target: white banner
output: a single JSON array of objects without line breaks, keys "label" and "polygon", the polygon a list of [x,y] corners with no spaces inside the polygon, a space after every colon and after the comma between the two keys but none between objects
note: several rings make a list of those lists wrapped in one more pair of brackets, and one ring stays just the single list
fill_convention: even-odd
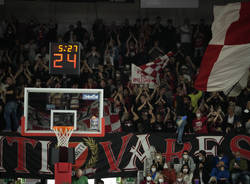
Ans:
[{"label": "white banner", "polygon": [[146,75],[143,73],[142,74],[142,70],[141,68],[136,66],[137,65],[132,64],[131,67],[131,82],[134,84],[151,84],[155,82],[153,82],[154,78],[152,76]]}]

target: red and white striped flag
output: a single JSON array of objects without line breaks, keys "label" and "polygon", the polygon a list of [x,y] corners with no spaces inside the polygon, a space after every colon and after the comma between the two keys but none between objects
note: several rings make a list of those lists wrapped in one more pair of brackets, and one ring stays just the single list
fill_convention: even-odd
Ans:
[{"label": "red and white striped flag", "polygon": [[170,51],[169,53],[163,56],[158,57],[157,59],[144,65],[138,66],[132,64],[131,70],[132,69],[131,75],[132,73],[131,81],[132,79],[132,83],[141,84],[149,84],[153,82],[155,84],[159,82],[159,77],[160,73],[164,67],[165,67],[169,60],[169,57],[173,55],[172,51],[171,53]]},{"label": "red and white striped flag", "polygon": [[241,2],[237,3],[229,4],[225,6],[214,6],[214,21],[212,25],[212,39],[209,44],[203,58],[200,69],[199,74],[195,82],[196,89],[204,91],[223,91],[230,96],[234,96],[238,95],[242,88],[246,88],[249,71],[250,63],[250,2]]}]

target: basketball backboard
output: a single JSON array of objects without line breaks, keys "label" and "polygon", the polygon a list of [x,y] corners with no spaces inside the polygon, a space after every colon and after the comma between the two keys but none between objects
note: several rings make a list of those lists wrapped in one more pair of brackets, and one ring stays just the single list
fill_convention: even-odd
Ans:
[{"label": "basketball backboard", "polygon": [[25,88],[24,95],[24,115],[22,119],[22,129],[21,133],[25,136],[56,136],[52,130],[53,126],[74,126],[74,131],[72,136],[81,136],[79,137],[88,136],[99,137],[104,136],[105,128],[105,124],[103,116],[103,89],[87,89],[65,88]]}]

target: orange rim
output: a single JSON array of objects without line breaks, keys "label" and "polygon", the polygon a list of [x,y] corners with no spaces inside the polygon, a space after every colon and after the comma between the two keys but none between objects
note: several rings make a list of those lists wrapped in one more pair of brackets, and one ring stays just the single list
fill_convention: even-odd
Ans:
[{"label": "orange rim", "polygon": [[72,130],[75,128],[72,126],[53,126],[53,128],[55,131],[62,130],[64,132],[67,130]]}]

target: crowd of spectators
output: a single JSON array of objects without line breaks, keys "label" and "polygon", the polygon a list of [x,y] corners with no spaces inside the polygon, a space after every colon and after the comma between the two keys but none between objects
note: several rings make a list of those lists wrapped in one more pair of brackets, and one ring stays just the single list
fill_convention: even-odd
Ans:
[{"label": "crowd of spectators", "polygon": [[162,154],[157,152],[154,147],[151,146],[150,151],[150,157],[144,160],[144,180],[141,181],[141,184],[217,184],[236,184],[240,182],[243,184],[248,184],[250,181],[250,173],[248,170],[247,160],[241,158],[239,151],[234,153],[234,157],[230,160],[224,153],[222,149],[219,150],[217,155],[212,158],[207,156],[205,151],[201,150],[194,158],[186,151],[183,152],[182,158],[176,160],[172,162],[163,162]]},{"label": "crowd of spectators", "polygon": [[[24,87],[45,87],[58,88],[62,87],[71,88],[102,88],[106,98],[113,98],[115,108],[119,111],[122,128],[123,132],[155,132],[178,133],[178,144],[182,144],[183,133],[207,134],[211,133],[216,134],[245,133],[250,134],[250,94],[250,82],[238,97],[229,97],[220,92],[207,93],[198,91],[194,88],[194,81],[199,70],[199,66],[206,47],[211,37],[210,28],[202,18],[198,24],[190,24],[189,20],[185,19],[183,25],[175,26],[172,19],[165,20],[160,17],[151,20],[147,18],[139,19],[133,25],[127,18],[122,25],[118,25],[114,22],[110,25],[105,25],[102,19],[95,20],[91,30],[85,29],[79,20],[75,25],[70,25],[62,36],[57,33],[57,24],[52,21],[46,24],[40,23],[35,19],[30,19],[26,24],[13,17],[9,20],[1,20],[0,26],[0,130],[6,132],[18,130],[20,117],[22,116],[22,104],[24,96]],[[161,154],[154,153],[152,158],[147,160],[144,168],[145,172],[145,183],[149,183],[188,184],[199,178],[199,184],[218,182],[229,182],[229,170],[232,175],[232,183],[235,184],[237,179],[242,179],[243,184],[249,183],[249,175],[247,175],[247,165],[237,152],[231,162],[222,152],[214,158],[215,162],[208,162],[205,152],[200,152],[198,158],[193,159],[184,151],[183,158],[179,160],[178,168],[174,168],[174,163],[163,164]],[[80,76],[71,76],[49,75],[49,61],[48,46],[51,41],[58,42],[80,42],[81,48],[81,71]],[[156,85],[154,89],[150,89],[148,85],[136,85],[131,83],[130,78],[131,73],[130,68],[132,63],[140,66],[170,51],[174,53],[161,74],[160,83]],[[179,126],[178,121],[182,121]]]},{"label": "crowd of spectators", "polygon": [[[194,81],[197,75],[203,53],[211,37],[210,28],[202,18],[198,24],[191,24],[186,18],[183,25],[175,26],[172,19],[164,20],[160,17],[156,17],[155,20],[143,19],[137,19],[134,25],[126,18],[122,25],[118,25],[114,22],[110,25],[105,25],[102,19],[95,20],[91,30],[85,29],[79,20],[75,25],[70,25],[62,36],[57,33],[57,24],[51,21],[47,24],[39,23],[34,17],[26,23],[21,23],[13,17],[9,20],[2,20],[0,26],[0,81],[1,85],[0,112],[1,128],[5,131],[16,131],[19,125],[19,120],[22,114],[23,91],[25,86],[34,87],[52,87],[104,88],[105,98],[113,98],[115,108],[119,111],[123,131],[132,132],[161,132],[174,133],[178,130],[178,143],[182,144],[182,133],[250,133],[250,127],[249,113],[250,107],[249,94],[250,82],[245,90],[237,97],[231,98],[219,92],[205,93],[194,89]],[[80,42],[81,48],[81,71],[80,76],[49,75],[49,59],[48,46],[51,41],[58,42]],[[160,76],[160,82],[153,90],[146,85],[137,85],[130,83],[131,64],[142,65],[170,51],[174,53]],[[178,127],[175,123],[183,116],[187,117],[183,121],[182,126]]]}]

